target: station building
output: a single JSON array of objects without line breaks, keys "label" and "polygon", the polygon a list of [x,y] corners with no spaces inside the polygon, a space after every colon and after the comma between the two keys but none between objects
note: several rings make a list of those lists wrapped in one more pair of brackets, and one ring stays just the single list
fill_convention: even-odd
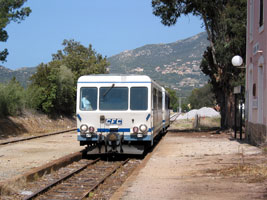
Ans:
[{"label": "station building", "polygon": [[247,35],[246,58],[246,110],[247,114],[246,125],[246,137],[250,143],[257,145],[267,143],[267,86],[267,63],[266,65],[267,57],[267,0],[247,0]]}]

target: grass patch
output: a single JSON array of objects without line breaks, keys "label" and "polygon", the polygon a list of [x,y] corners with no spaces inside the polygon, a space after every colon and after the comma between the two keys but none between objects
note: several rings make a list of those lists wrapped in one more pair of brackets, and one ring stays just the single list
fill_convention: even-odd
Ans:
[{"label": "grass patch", "polygon": [[174,128],[180,130],[189,130],[193,128],[193,120],[181,119],[183,120],[177,120],[171,125],[173,129]]},{"label": "grass patch", "polygon": [[[213,128],[220,128],[220,122],[221,118],[215,117],[201,117],[200,119],[199,117],[198,127],[195,129],[201,130],[205,130]],[[182,120],[177,120],[172,124],[172,128],[180,130],[190,130],[194,129],[194,123],[197,121],[194,119],[180,119]]]},{"label": "grass patch", "polygon": [[218,175],[221,176],[236,177],[243,178],[249,183],[256,183],[263,182],[267,180],[267,168],[266,163],[264,164],[259,165],[253,164],[240,164],[233,166],[221,169],[216,170],[208,170],[205,172],[209,173],[213,173]]},{"label": "grass patch", "polygon": [[219,128],[220,126],[220,122],[221,118],[215,117],[204,117],[203,119],[203,117],[199,119],[199,128],[202,129],[215,128]]}]

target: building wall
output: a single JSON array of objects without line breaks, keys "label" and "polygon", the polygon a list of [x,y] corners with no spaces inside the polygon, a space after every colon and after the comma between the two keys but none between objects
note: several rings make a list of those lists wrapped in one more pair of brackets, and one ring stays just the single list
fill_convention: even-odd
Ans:
[{"label": "building wall", "polygon": [[[259,144],[267,142],[267,135],[266,131],[267,123],[267,106],[267,71],[266,67],[267,51],[267,0],[248,0],[247,5],[247,11],[248,15],[247,19],[247,44],[246,67],[247,65],[246,74],[246,84],[247,100],[246,98],[248,116],[246,126],[246,131],[247,137],[251,143],[255,144]],[[262,3],[263,12],[261,12],[261,1]]]}]

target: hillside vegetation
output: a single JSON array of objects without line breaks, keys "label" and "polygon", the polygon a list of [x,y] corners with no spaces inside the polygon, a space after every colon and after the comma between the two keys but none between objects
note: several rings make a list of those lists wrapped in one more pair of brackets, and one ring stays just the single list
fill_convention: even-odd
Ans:
[{"label": "hillside vegetation", "polygon": [[[76,84],[78,77],[87,74],[101,74],[106,73],[106,68],[108,64],[105,58],[92,49],[92,46],[86,47],[73,40],[64,40],[63,43],[64,49],[57,51],[57,53],[52,55],[53,60],[46,64],[41,64],[37,67],[37,71],[30,77],[31,83],[24,89],[14,76],[8,83],[0,84],[0,117],[20,115],[24,109],[32,109],[46,114],[51,117],[54,117],[62,115],[72,116],[75,112],[76,98]],[[14,73],[1,67],[1,69],[8,73]]]},{"label": "hillside vegetation", "polygon": [[[144,74],[148,75],[158,82],[179,92],[180,94],[188,96],[192,89],[203,86],[207,82],[208,78],[203,74],[199,68],[203,53],[208,45],[207,37],[206,33],[201,33],[192,37],[167,44],[154,44],[148,45],[132,50],[125,51],[119,54],[107,58],[107,60],[110,64],[109,69],[110,73],[123,74]],[[29,78],[37,71],[37,67],[29,68],[25,67],[17,70],[11,70],[0,66],[0,82],[6,82],[14,77],[25,87],[30,84]]]},{"label": "hillside vegetation", "polygon": [[201,33],[192,37],[167,44],[154,44],[148,45],[132,50],[128,50],[114,56],[108,58],[108,62],[110,63],[110,73],[140,74],[144,74],[148,75],[163,85],[176,90],[183,94],[189,94],[193,88],[204,86],[208,79],[199,68],[203,53],[208,45],[207,37],[206,33]]}]

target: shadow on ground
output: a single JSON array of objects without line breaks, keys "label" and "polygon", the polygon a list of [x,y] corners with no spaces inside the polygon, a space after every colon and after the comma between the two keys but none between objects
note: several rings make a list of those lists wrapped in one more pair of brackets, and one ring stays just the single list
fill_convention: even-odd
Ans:
[{"label": "shadow on ground", "polygon": [[172,128],[168,129],[168,132],[209,132],[213,131],[217,133],[218,134],[219,134],[220,128],[216,127],[212,128],[214,127],[210,128],[204,128],[190,129],[186,129]]},{"label": "shadow on ground", "polygon": [[25,111],[21,116],[12,117],[14,116],[12,116],[4,118],[0,118],[0,139],[6,139],[11,137],[28,136],[34,136],[46,133],[62,130],[70,129],[76,127],[76,121],[75,117],[69,117],[59,116],[55,119],[50,118],[47,116],[43,114],[30,112],[29,111]]},{"label": "shadow on ground", "polygon": [[11,119],[7,118],[5,119],[0,119],[0,139],[4,139],[9,137],[11,136],[15,137],[28,132],[28,131],[24,125],[21,123],[15,122]]}]

